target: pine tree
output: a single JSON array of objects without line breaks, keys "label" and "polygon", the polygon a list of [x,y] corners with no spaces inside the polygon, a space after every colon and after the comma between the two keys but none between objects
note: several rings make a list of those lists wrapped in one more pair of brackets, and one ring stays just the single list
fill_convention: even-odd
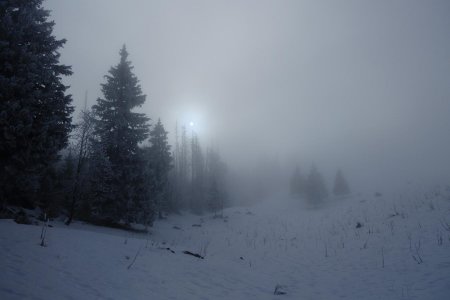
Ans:
[{"label": "pine tree", "polygon": [[188,180],[189,176],[188,174],[189,170],[188,165],[188,141],[186,127],[182,125],[181,130],[181,141],[179,165],[179,182],[180,196],[181,208],[185,209],[188,208],[189,195],[188,194]]},{"label": "pine tree", "polygon": [[350,193],[350,189],[348,184],[341,170],[339,169],[336,174],[334,184],[333,190],[333,194],[336,196],[344,196],[349,194]]},{"label": "pine tree", "polygon": [[147,138],[149,129],[148,118],[142,113],[132,112],[133,108],[141,106],[145,101],[146,97],[142,92],[136,76],[132,72],[132,68],[125,46],[120,50],[120,61],[117,66],[111,68],[106,78],[106,83],[102,84],[102,91],[105,98],[99,98],[93,108],[96,119],[94,132],[105,149],[107,158],[111,165],[112,173],[113,201],[111,210],[116,212],[110,216],[117,222],[123,220],[127,223],[132,222],[134,207],[140,200],[136,199],[140,194],[136,191],[141,188],[138,183],[143,181],[143,167],[141,153],[138,145]]},{"label": "pine tree", "polygon": [[103,219],[115,220],[121,214],[117,212],[117,207],[115,204],[113,181],[113,173],[111,163],[107,155],[106,148],[102,142],[92,140],[92,152],[89,161],[89,168],[87,184],[89,185],[87,194],[83,201],[83,205],[85,209],[85,213],[84,218],[93,221],[97,221]]},{"label": "pine tree", "polygon": [[290,187],[290,192],[293,197],[301,197],[305,196],[306,190],[306,180],[302,174],[299,167],[297,166],[291,178]]},{"label": "pine tree", "polygon": [[209,207],[214,214],[214,217],[218,217],[218,211],[222,211],[221,217],[223,213],[223,199],[221,196],[218,186],[217,181],[215,177],[212,177],[210,181],[209,193],[208,197],[209,197],[208,201]]},{"label": "pine tree", "polygon": [[180,176],[180,149],[178,129],[178,122],[176,122],[175,129],[175,148],[172,154],[173,160],[173,167],[169,175],[170,202],[171,204],[170,210],[173,212],[178,212],[181,207],[180,202],[181,194],[180,185],[181,187]]},{"label": "pine tree", "polygon": [[[219,217],[223,216],[223,210],[225,205],[226,195],[226,176],[227,168],[224,162],[222,161],[218,152],[212,148],[208,148],[206,152],[206,176],[205,180],[208,187],[207,195],[207,200],[209,209],[213,212],[215,217]],[[220,215],[217,213],[221,211]]]},{"label": "pine tree", "polygon": [[52,218],[59,215],[62,204],[62,197],[58,197],[61,195],[58,189],[58,183],[59,179],[54,165],[48,165],[42,174],[39,179],[39,187],[36,193],[36,203],[42,210],[47,216]]},{"label": "pine tree", "polygon": [[196,136],[193,132],[191,142],[191,184],[190,207],[191,211],[197,214],[202,214],[205,207],[204,178],[204,158],[197,134]]},{"label": "pine tree", "polygon": [[75,168],[75,158],[73,154],[72,155],[73,151],[72,147],[69,147],[68,152],[63,158],[63,162],[59,169],[58,183],[59,187],[59,192],[63,194],[61,202],[63,207],[69,209],[70,197],[74,180]]},{"label": "pine tree", "polygon": [[306,188],[306,199],[310,205],[316,206],[321,204],[328,195],[328,193],[323,176],[314,165],[313,165],[307,179]]},{"label": "pine tree", "polygon": [[151,191],[157,207],[160,218],[162,218],[162,212],[165,211],[167,212],[169,208],[169,204],[167,200],[169,173],[172,167],[172,157],[170,151],[170,146],[168,143],[168,134],[159,118],[158,121],[154,127],[150,132],[150,143],[151,145],[149,150],[150,158],[150,168],[153,174],[152,178]]},{"label": "pine tree", "polygon": [[50,13],[42,8],[42,0],[6,0],[0,2],[0,142],[0,198],[9,203],[24,206],[33,206],[32,196],[38,188],[39,175],[58,158],[58,152],[67,145],[68,135],[71,129],[71,115],[73,111],[71,96],[66,94],[67,87],[62,82],[62,76],[71,75],[70,67],[59,63],[60,55],[58,51],[65,43],[65,39],[59,40],[53,36],[54,22],[48,20]]}]

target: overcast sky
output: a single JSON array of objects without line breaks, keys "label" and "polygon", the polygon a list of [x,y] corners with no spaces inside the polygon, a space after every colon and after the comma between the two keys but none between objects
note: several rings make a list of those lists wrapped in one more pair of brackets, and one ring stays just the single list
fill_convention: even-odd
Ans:
[{"label": "overcast sky", "polygon": [[100,95],[100,85],[110,67],[118,63],[120,48],[125,42],[147,100],[142,109],[154,120],[160,117],[168,130],[173,132],[176,120],[185,124],[191,121],[204,144],[220,144],[222,154],[235,166],[259,157],[271,156],[283,165],[296,161],[307,171],[313,161],[329,174],[341,166],[353,182],[378,185],[397,181],[450,179],[450,1],[250,1],[46,0],[43,5],[52,11],[57,37],[69,40],[60,54],[63,63],[71,65],[75,74],[66,80],[78,108],[83,104],[84,93],[87,89],[91,106]]}]

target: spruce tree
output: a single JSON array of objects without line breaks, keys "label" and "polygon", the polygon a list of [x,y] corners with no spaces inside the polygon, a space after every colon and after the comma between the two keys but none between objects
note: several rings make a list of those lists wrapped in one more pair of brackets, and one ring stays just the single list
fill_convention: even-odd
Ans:
[{"label": "spruce tree", "polygon": [[152,196],[155,200],[155,203],[157,207],[159,216],[162,217],[162,212],[168,210],[169,206],[167,195],[168,191],[168,187],[169,173],[172,167],[172,157],[170,151],[170,146],[168,142],[168,133],[159,119],[155,126],[150,132],[150,143],[151,145],[149,150],[150,158],[150,168],[152,172],[152,180],[151,187]]},{"label": "spruce tree", "polygon": [[72,187],[74,182],[75,166],[75,158],[72,153],[73,151],[72,147],[69,147],[69,151],[64,157],[61,165],[59,168],[58,177],[59,191],[63,194],[61,202],[64,208],[69,209],[70,197],[72,191]]},{"label": "spruce tree", "polygon": [[98,141],[92,141],[92,150],[89,161],[89,168],[87,184],[89,185],[87,194],[83,201],[84,215],[83,217],[88,220],[95,221],[102,219],[112,219],[112,216],[117,215],[112,183],[113,173],[110,160],[107,155],[106,148],[102,142]]},{"label": "spruce tree", "polygon": [[181,196],[180,199],[181,204],[181,208],[185,209],[189,207],[188,203],[189,199],[188,190],[189,175],[188,160],[188,144],[187,131],[185,126],[181,126],[181,142],[179,162],[179,187]]},{"label": "spruce tree", "polygon": [[311,206],[317,206],[321,204],[328,195],[328,193],[323,176],[314,165],[313,165],[307,179],[306,188],[306,199]]},{"label": "spruce tree", "polygon": [[60,55],[58,51],[65,43],[65,39],[57,40],[53,34],[54,22],[48,20],[50,13],[42,8],[42,0],[6,0],[0,2],[0,164],[0,197],[5,202],[12,204],[24,206],[33,206],[33,196],[38,187],[39,177],[46,168],[58,158],[57,153],[67,145],[68,135],[71,129],[71,115],[73,111],[71,96],[66,94],[67,87],[62,82],[62,76],[71,75],[70,66],[62,65],[59,61]]},{"label": "spruce tree", "polygon": [[191,211],[197,214],[202,214],[205,207],[204,174],[204,167],[205,163],[203,153],[200,145],[199,140],[197,135],[193,133],[191,141],[191,186],[190,203],[190,207]]},{"label": "spruce tree", "polygon": [[208,193],[209,193],[208,198],[208,203],[209,207],[214,214],[214,217],[218,217],[218,211],[222,211],[221,217],[223,214],[223,199],[220,194],[218,187],[217,181],[215,177],[212,177],[210,180],[209,190]]},{"label": "spruce tree", "polygon": [[[205,167],[206,176],[205,181],[208,187],[207,194],[207,200],[209,209],[213,212],[215,217],[219,217],[223,216],[223,210],[225,205],[226,195],[226,176],[227,168],[225,164],[221,159],[218,151],[212,148],[208,148],[206,152],[206,169]],[[221,212],[219,215],[219,211]]]},{"label": "spruce tree", "polygon": [[297,198],[305,196],[306,188],[306,180],[302,174],[299,167],[297,166],[291,178],[290,187],[290,192],[292,196]]},{"label": "spruce tree", "polygon": [[97,104],[92,108],[96,119],[94,133],[105,149],[106,157],[111,165],[112,177],[113,200],[107,211],[109,212],[105,216],[116,222],[123,220],[127,223],[132,222],[134,208],[140,200],[138,191],[141,187],[143,172],[143,162],[142,155],[138,144],[147,138],[149,129],[148,118],[143,114],[132,111],[136,107],[140,107],[145,101],[146,97],[142,92],[137,78],[133,73],[131,63],[127,60],[128,54],[124,45],[120,52],[120,62],[109,70],[109,74],[105,76],[107,82],[101,85],[104,98],[97,99]]},{"label": "spruce tree", "polygon": [[333,194],[336,196],[344,196],[349,194],[350,193],[350,189],[348,184],[341,170],[339,169],[336,174],[334,184],[333,190]]},{"label": "spruce tree", "polygon": [[175,148],[172,154],[173,160],[173,167],[169,173],[170,205],[170,211],[179,213],[181,206],[181,195],[182,197],[180,186],[181,188],[180,171],[180,149],[178,129],[178,122],[176,122],[175,129]]},{"label": "spruce tree", "polygon": [[43,172],[40,177],[38,190],[36,191],[36,195],[35,199],[37,204],[47,216],[52,218],[59,215],[63,200],[60,194],[61,190],[58,190],[58,185],[60,178],[57,177],[57,173],[54,165],[49,165]]}]

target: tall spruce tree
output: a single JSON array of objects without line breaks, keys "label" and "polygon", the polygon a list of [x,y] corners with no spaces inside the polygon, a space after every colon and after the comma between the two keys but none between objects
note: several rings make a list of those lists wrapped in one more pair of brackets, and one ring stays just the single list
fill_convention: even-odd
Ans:
[{"label": "tall spruce tree", "polygon": [[181,143],[179,161],[179,178],[180,200],[180,205],[183,210],[189,207],[188,203],[189,201],[188,181],[189,176],[188,153],[189,152],[188,148],[188,144],[187,131],[185,126],[181,126]]},{"label": "tall spruce tree", "polygon": [[109,75],[105,76],[107,82],[101,85],[104,98],[97,99],[97,104],[93,106],[93,111],[96,118],[94,131],[100,142],[104,145],[107,158],[111,164],[113,197],[111,205],[100,210],[104,213],[103,217],[109,218],[116,222],[122,220],[128,223],[132,221],[136,205],[142,202],[142,193],[138,192],[142,187],[143,177],[143,162],[142,153],[139,148],[139,143],[146,139],[149,131],[148,118],[143,114],[132,111],[136,107],[140,107],[145,101],[146,97],[142,92],[137,78],[133,73],[131,63],[127,60],[128,54],[125,45],[120,51],[120,62],[109,70]]},{"label": "tall spruce tree", "polygon": [[297,198],[305,196],[306,190],[306,180],[302,174],[300,168],[297,166],[291,178],[290,187],[290,192],[292,196]]},{"label": "tall spruce tree", "polygon": [[333,190],[333,194],[336,196],[344,196],[349,194],[350,193],[350,189],[346,179],[345,178],[342,171],[339,169],[336,174],[334,184]]},{"label": "tall spruce tree", "polygon": [[168,133],[165,129],[159,118],[158,121],[154,127],[150,132],[150,143],[151,145],[149,150],[150,158],[150,162],[149,166],[151,171],[151,193],[156,205],[160,219],[162,216],[162,211],[169,211],[168,195],[169,173],[172,167],[172,157],[170,151],[170,146],[168,142]]},{"label": "tall spruce tree", "polygon": [[315,165],[313,165],[308,176],[306,184],[306,199],[311,206],[317,206],[321,204],[328,195],[328,192],[325,183],[325,181],[322,175],[318,170]]},{"label": "tall spruce tree", "polygon": [[105,144],[100,141],[92,141],[92,151],[89,160],[89,168],[87,184],[88,184],[88,191],[86,196],[83,200],[84,215],[83,218],[91,221],[96,220],[103,219],[112,214],[116,207],[112,184],[113,174],[111,163],[107,155]]},{"label": "tall spruce tree", "polygon": [[[210,210],[214,213],[214,217],[219,217],[219,216],[223,217],[223,211],[224,205],[223,200],[224,200],[219,190],[216,178],[212,177],[210,180],[209,186],[208,197],[208,205]],[[220,210],[221,214],[219,215],[218,213]]]},{"label": "tall spruce tree", "polygon": [[204,167],[205,163],[203,154],[198,137],[195,133],[192,133],[191,146],[191,184],[190,207],[191,211],[197,214],[202,214],[205,207],[205,192],[204,179],[205,171]]},{"label": "tall spruce tree", "polygon": [[60,55],[58,51],[64,44],[65,40],[57,40],[53,35],[54,22],[48,20],[50,13],[42,8],[42,0],[5,0],[0,2],[0,189],[0,198],[3,204],[7,203],[24,206],[33,206],[33,196],[38,187],[39,176],[45,168],[58,158],[57,153],[67,145],[68,135],[71,129],[71,115],[73,111],[71,96],[66,94],[67,87],[62,82],[62,76],[71,74],[70,66],[61,65],[59,61]]},{"label": "tall spruce tree", "polygon": [[170,197],[170,211],[179,213],[180,207],[181,209],[180,203],[181,204],[180,200],[182,194],[180,188],[181,184],[180,179],[180,149],[178,129],[178,122],[176,122],[175,129],[175,140],[174,149],[172,154],[173,160],[173,167],[169,173]]},{"label": "tall spruce tree", "polygon": [[227,168],[226,164],[222,161],[220,155],[218,151],[211,147],[206,152],[205,182],[208,187],[206,191],[207,203],[209,209],[213,212],[215,217],[222,217],[225,204],[226,196],[226,178]]}]

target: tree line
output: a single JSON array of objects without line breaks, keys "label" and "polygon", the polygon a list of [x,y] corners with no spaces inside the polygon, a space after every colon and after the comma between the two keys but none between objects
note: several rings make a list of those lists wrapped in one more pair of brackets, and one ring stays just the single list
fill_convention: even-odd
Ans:
[{"label": "tree line", "polygon": [[[296,167],[291,177],[290,184],[290,193],[292,197],[304,199],[309,206],[318,206],[324,203],[325,199],[329,196],[329,193],[323,176],[314,164],[310,170],[309,174],[307,176],[303,175],[299,167]],[[350,195],[350,187],[341,170],[339,169],[336,173],[333,186],[333,195],[339,197]]]},{"label": "tree line", "polygon": [[212,147],[204,151],[196,134],[188,135],[184,126],[180,129],[176,126],[176,140],[174,150],[169,143],[168,133],[160,119],[152,126],[148,116],[136,111],[146,100],[129,58],[125,44],[120,51],[120,59],[117,65],[111,67],[101,87],[102,95],[90,109],[85,105],[76,123],[72,122],[73,107],[72,98],[67,92],[68,87],[62,83],[62,76],[71,76],[71,68],[59,62],[59,50],[66,41],[56,39],[53,35],[54,22],[48,21],[49,12],[42,8],[42,0],[25,1],[1,1],[0,6],[1,32],[0,41],[0,77],[0,127],[0,195],[2,208],[12,205],[27,208],[39,208],[47,215],[56,217],[62,214],[66,216],[66,224],[70,224],[75,218],[105,225],[140,223],[149,226],[158,217],[188,209],[196,213],[212,211],[217,215],[225,204],[226,167],[217,150]]}]

